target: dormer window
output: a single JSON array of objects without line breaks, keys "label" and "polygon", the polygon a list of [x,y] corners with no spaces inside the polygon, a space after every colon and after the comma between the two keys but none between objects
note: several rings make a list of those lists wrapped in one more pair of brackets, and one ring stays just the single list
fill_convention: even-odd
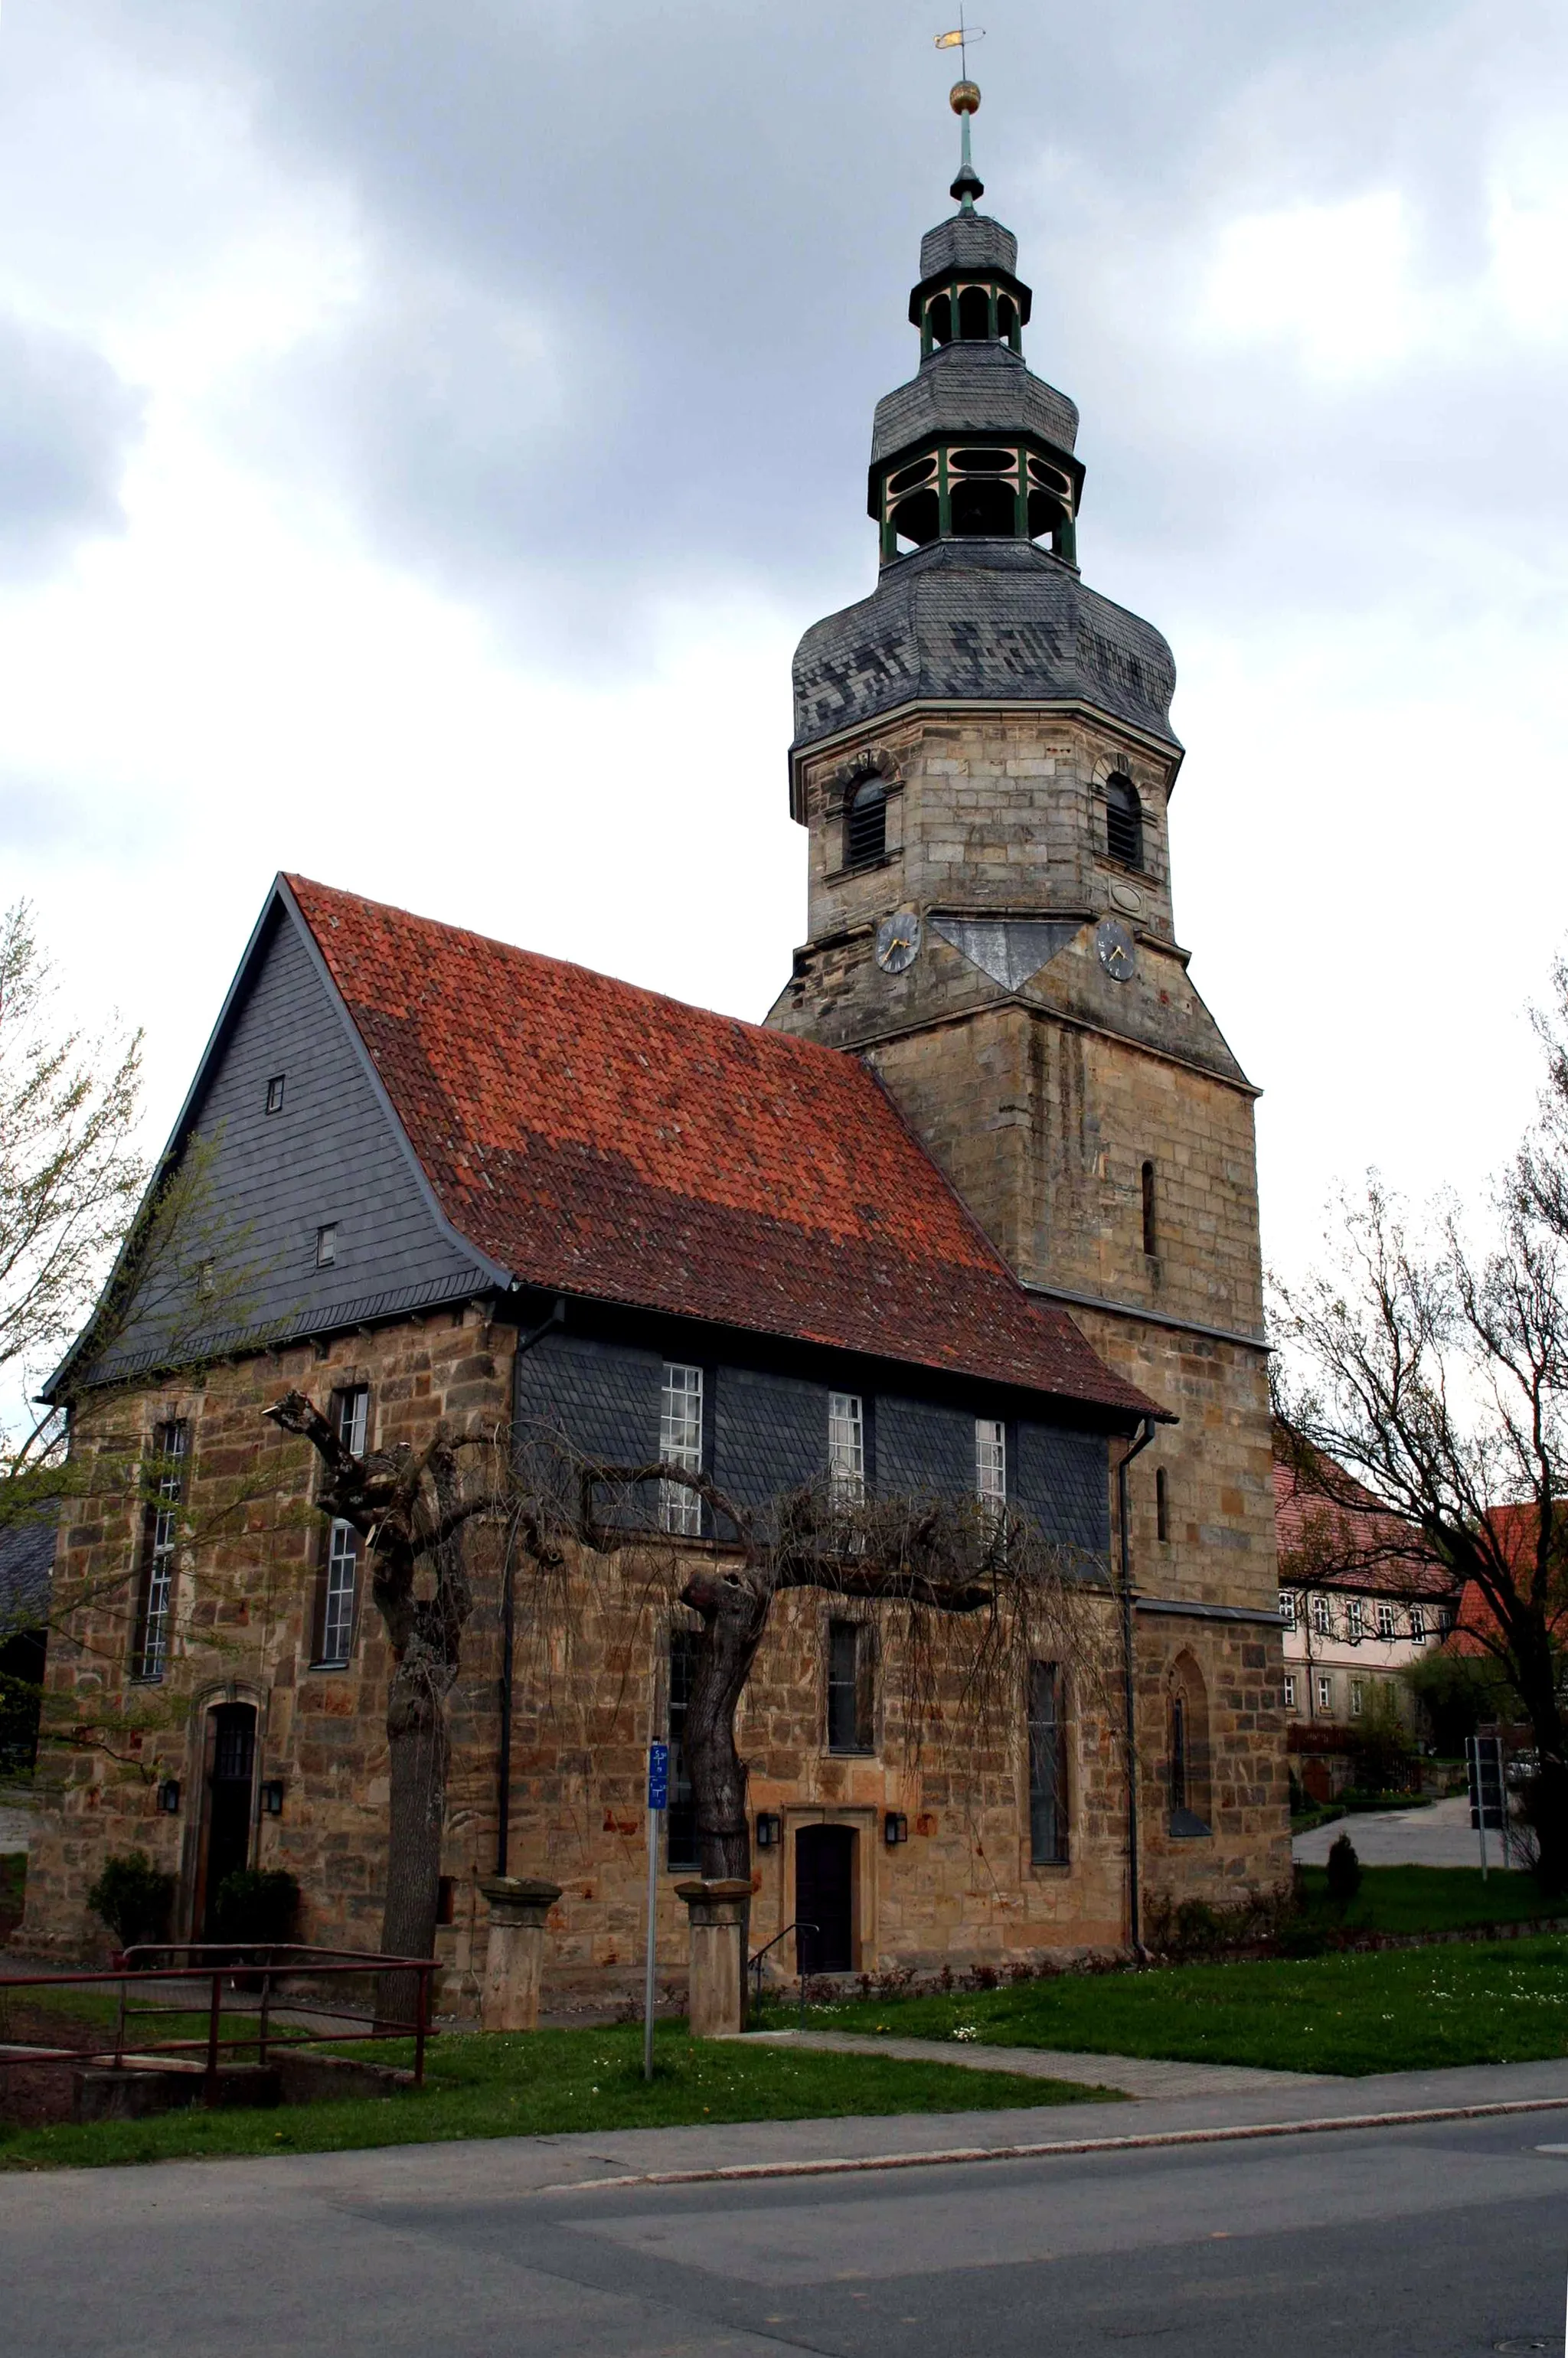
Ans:
[{"label": "dormer window", "polygon": [[886,784],[880,775],[864,778],[853,791],[847,806],[845,825],[844,867],[852,871],[878,865],[886,858]]},{"label": "dormer window", "polygon": [[1127,868],[1141,871],[1144,865],[1142,811],[1140,797],[1130,780],[1119,772],[1109,776],[1106,787],[1107,850],[1110,860]]}]

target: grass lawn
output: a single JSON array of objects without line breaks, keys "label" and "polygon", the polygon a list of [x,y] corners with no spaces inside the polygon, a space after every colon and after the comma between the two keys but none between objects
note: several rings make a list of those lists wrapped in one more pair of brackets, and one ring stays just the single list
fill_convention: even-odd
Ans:
[{"label": "grass lawn", "polygon": [[1149,1972],[1062,1976],[982,1993],[852,2003],[808,2010],[810,2027],[950,2039],[959,2035],[982,2042],[1358,2075],[1377,2071],[1568,2056],[1568,1939],[1551,1936],[1502,1943],[1154,1969]]},{"label": "grass lawn", "polygon": [[1360,1890],[1342,1918],[1327,1907],[1326,1868],[1310,1866],[1302,1869],[1309,1923],[1401,1933],[1547,1918],[1568,1919],[1568,1898],[1542,1896],[1531,1874],[1494,1869],[1484,1881],[1478,1867],[1394,1866],[1364,1867]]},{"label": "grass lawn", "polygon": [[[946,2112],[1107,2100],[1103,2091],[924,2062],[691,2042],[679,2023],[659,2027],[653,2083],[642,2079],[642,2032],[638,2027],[541,2031],[531,2036],[448,2035],[431,2043],[423,2093],[262,2111],[178,2112],[145,2121],[0,2130],[0,2169],[106,2165],[205,2156],[299,2152],[418,2142],[691,2124]],[[411,2063],[411,2042],[388,2041],[374,2050],[377,2061]]]}]

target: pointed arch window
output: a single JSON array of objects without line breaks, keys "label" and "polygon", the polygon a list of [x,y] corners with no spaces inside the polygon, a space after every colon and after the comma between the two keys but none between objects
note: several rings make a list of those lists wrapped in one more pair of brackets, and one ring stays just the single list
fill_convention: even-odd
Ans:
[{"label": "pointed arch window", "polygon": [[1107,851],[1111,860],[1127,868],[1141,871],[1144,865],[1143,817],[1141,800],[1130,780],[1123,773],[1112,773],[1106,784]]},{"label": "pointed arch window", "polygon": [[880,774],[863,778],[852,792],[846,810],[844,866],[853,871],[880,864],[886,856],[887,787]]}]

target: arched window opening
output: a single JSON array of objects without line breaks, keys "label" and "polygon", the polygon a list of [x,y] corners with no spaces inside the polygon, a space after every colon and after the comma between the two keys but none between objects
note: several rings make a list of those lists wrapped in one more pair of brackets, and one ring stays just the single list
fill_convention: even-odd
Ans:
[{"label": "arched window opening", "polygon": [[928,305],[926,317],[929,334],[936,345],[944,346],[953,340],[952,309],[949,295],[943,293],[935,297]]},{"label": "arched window opening", "polygon": [[880,775],[865,778],[855,790],[849,803],[846,820],[844,865],[849,870],[858,870],[880,863],[886,857],[886,786]]},{"label": "arched window opening", "polygon": [[939,535],[940,514],[936,483],[937,462],[935,457],[926,457],[895,471],[888,480],[887,488],[890,503],[890,521],[897,535],[919,547]]},{"label": "arched window opening", "polygon": [[1169,1497],[1167,1471],[1162,1466],[1156,1469],[1156,1530],[1158,1541],[1168,1542],[1170,1536]]},{"label": "arched window opening", "polygon": [[1111,860],[1131,870],[1143,869],[1143,833],[1141,802],[1130,780],[1122,773],[1112,773],[1106,785],[1107,820],[1107,849]]},{"label": "arched window opening", "polygon": [[1000,337],[1016,350],[1018,339],[1018,321],[1016,306],[1011,297],[1001,294],[998,300],[998,330]]},{"label": "arched window opening", "polygon": [[1033,487],[1028,493],[1027,510],[1030,538],[1037,540],[1056,534],[1064,521],[1065,512],[1061,502],[1053,493]]},{"label": "arched window opening", "polygon": [[971,286],[961,289],[958,301],[958,334],[962,341],[987,341],[990,335],[990,299],[989,290],[982,287]]},{"label": "arched window opening", "polygon": [[950,492],[951,530],[956,536],[1011,537],[1015,527],[1016,498],[1011,484],[993,479],[964,479],[953,484]]},{"label": "arched window opening", "polygon": [[1183,1652],[1172,1668],[1168,1704],[1168,1773],[1169,1832],[1177,1840],[1207,1837],[1211,1832],[1211,1817],[1207,1702],[1202,1673],[1191,1654]]},{"label": "arched window opening", "polygon": [[1141,1169],[1142,1249],[1146,1256],[1152,1259],[1158,1257],[1158,1246],[1155,1167],[1152,1161],[1145,1160]]}]

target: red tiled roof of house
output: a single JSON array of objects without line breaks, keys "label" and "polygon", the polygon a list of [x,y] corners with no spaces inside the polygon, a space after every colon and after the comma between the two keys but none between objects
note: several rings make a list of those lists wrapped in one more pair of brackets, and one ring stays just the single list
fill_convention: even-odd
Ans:
[{"label": "red tiled roof of house", "polygon": [[[1502,1504],[1488,1510],[1487,1520],[1506,1562],[1513,1568],[1522,1590],[1531,1578],[1538,1526],[1538,1509],[1532,1501]],[[1496,1611],[1474,1578],[1466,1578],[1461,1594],[1455,1627],[1448,1641],[1449,1651],[1476,1654],[1490,1651],[1485,1639],[1498,1630]],[[1568,1628],[1568,1596],[1564,1596],[1549,1616],[1549,1628],[1555,1633]]]},{"label": "red tiled roof of house", "polygon": [[1336,1463],[1331,1475],[1336,1499],[1321,1497],[1302,1487],[1295,1466],[1276,1453],[1273,1469],[1280,1580],[1282,1586],[1310,1586],[1359,1592],[1452,1597],[1455,1585],[1453,1575],[1424,1548],[1419,1531],[1384,1510],[1370,1492]]},{"label": "red tiled roof of house", "polygon": [[291,876],[287,882],[441,1206],[455,1228],[524,1283],[810,1341],[1056,1395],[1129,1414],[1162,1413],[1100,1361],[1066,1314],[1030,1300],[867,1069],[856,1057],[682,1003],[600,974]]}]

